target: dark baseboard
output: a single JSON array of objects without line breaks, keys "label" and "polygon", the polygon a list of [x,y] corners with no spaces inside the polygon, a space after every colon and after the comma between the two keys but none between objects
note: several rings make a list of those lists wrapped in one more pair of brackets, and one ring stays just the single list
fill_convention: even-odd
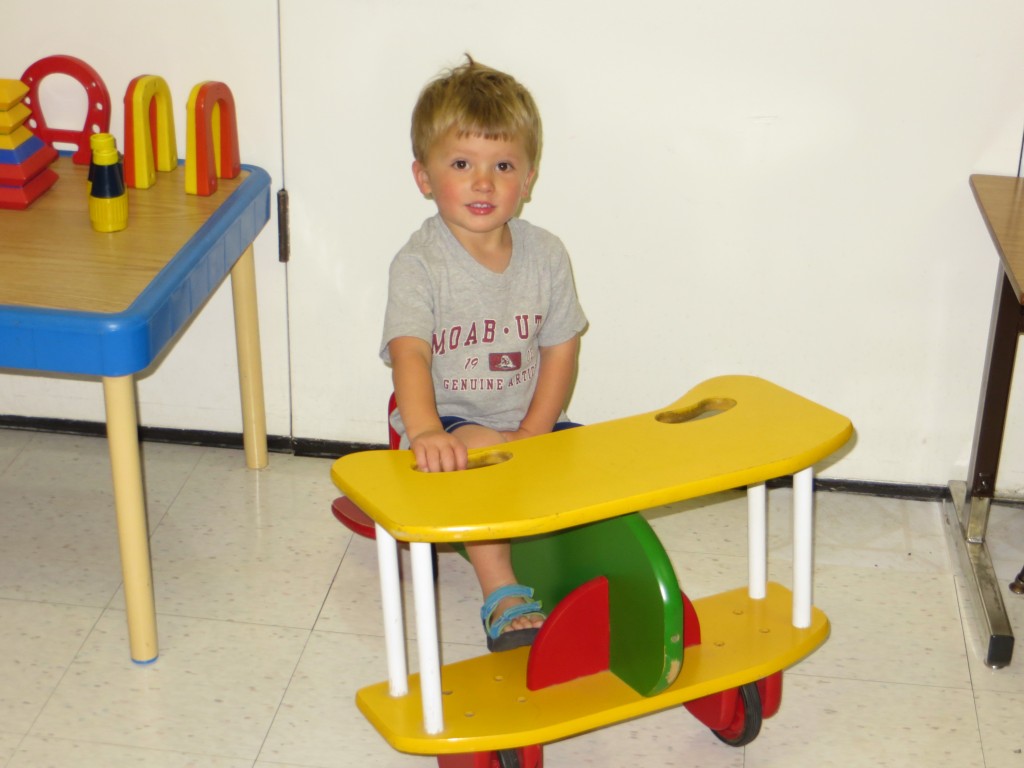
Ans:
[{"label": "dark baseboard", "polygon": [[310,438],[291,438],[292,446],[292,451],[295,455],[316,458],[335,458],[362,451],[388,449],[387,445],[383,443],[378,444],[341,441],[334,441]]},{"label": "dark baseboard", "polygon": [[[947,485],[910,484],[874,481],[816,478],[815,485],[818,490],[912,500],[941,501],[950,498]],[[300,456],[332,459],[355,452],[388,448],[385,444],[362,443],[268,435],[268,448],[271,452],[290,453]],[[139,432],[141,441],[242,449],[242,434],[199,430],[191,430],[141,426]],[[100,422],[0,415],[0,428],[74,435],[102,437],[106,436],[106,425]],[[769,483],[769,487],[788,487],[791,483],[787,477]],[[1020,500],[1011,499],[994,501],[1019,505]]]},{"label": "dark baseboard", "polygon": [[[353,452],[387,448],[386,444],[378,444],[323,440],[308,438],[295,438],[279,435],[268,435],[268,450],[277,453],[292,453],[300,456],[324,458],[336,458]],[[243,439],[241,433],[139,426],[139,439],[144,442],[166,443],[212,447],[243,449]],[[0,415],[0,428],[61,434],[98,437],[106,437],[106,424],[99,422],[4,415]]]},{"label": "dark baseboard", "polygon": [[[921,501],[942,501],[949,498],[949,491],[947,486],[920,484],[911,484],[862,480],[850,480],[816,477],[814,483],[815,490]],[[787,477],[768,482],[769,487],[791,487],[792,483],[791,478]]]}]

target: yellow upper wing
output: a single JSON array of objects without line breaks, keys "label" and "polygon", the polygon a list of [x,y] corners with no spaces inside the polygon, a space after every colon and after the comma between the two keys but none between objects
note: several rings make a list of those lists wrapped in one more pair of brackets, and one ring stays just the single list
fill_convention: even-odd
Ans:
[{"label": "yellow upper wing", "polygon": [[705,381],[668,408],[471,452],[472,470],[448,473],[419,473],[410,451],[368,451],[342,457],[331,467],[334,483],[370,516],[399,540],[444,542],[513,538],[556,530],[662,504],[765,481],[805,469],[834,452],[853,435],[849,419],[763,379],[745,376],[724,376]]}]

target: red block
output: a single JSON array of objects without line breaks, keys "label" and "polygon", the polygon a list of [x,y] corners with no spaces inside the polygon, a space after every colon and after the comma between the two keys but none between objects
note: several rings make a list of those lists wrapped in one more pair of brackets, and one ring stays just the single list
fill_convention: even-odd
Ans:
[{"label": "red block", "polygon": [[15,186],[23,186],[30,180],[41,173],[45,169],[58,157],[58,152],[51,147],[44,144],[32,155],[21,164],[7,165],[0,164],[0,187]]},{"label": "red block", "polygon": [[0,208],[22,210],[26,208],[53,185],[59,176],[52,170],[48,168],[40,173],[23,186],[0,186]]}]

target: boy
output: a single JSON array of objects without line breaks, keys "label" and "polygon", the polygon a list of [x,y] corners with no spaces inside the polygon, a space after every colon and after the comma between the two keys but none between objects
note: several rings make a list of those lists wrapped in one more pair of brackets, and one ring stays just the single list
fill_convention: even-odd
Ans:
[{"label": "boy", "polygon": [[[576,297],[568,256],[558,238],[515,217],[527,195],[536,170],[541,139],[539,114],[530,93],[511,77],[467,58],[467,62],[426,85],[417,102],[412,118],[413,174],[420,192],[435,202],[438,211],[411,238],[392,261],[381,355],[391,365],[398,410],[392,420],[423,472],[465,470],[468,450],[546,433],[569,425],[564,410],[575,374],[578,337],[587,322]],[[531,643],[544,618],[530,588],[516,584],[508,541],[472,542],[466,548],[484,596],[481,614],[490,651],[507,650]]]}]

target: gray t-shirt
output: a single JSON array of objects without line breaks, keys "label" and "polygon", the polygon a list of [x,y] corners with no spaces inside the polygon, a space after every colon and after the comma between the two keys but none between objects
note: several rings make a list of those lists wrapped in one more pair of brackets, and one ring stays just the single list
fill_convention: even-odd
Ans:
[{"label": "gray t-shirt", "polygon": [[[380,355],[390,365],[387,345],[392,339],[408,335],[425,340],[432,348],[432,377],[439,416],[459,416],[498,430],[517,430],[533,398],[540,360],[538,349],[563,343],[582,331],[587,322],[576,295],[568,254],[557,237],[518,218],[509,221],[513,244],[511,261],[504,273],[496,273],[481,265],[464,249],[438,215],[427,219],[395,257],[390,268],[389,293]],[[391,422],[404,439],[404,428],[396,410]]]}]

